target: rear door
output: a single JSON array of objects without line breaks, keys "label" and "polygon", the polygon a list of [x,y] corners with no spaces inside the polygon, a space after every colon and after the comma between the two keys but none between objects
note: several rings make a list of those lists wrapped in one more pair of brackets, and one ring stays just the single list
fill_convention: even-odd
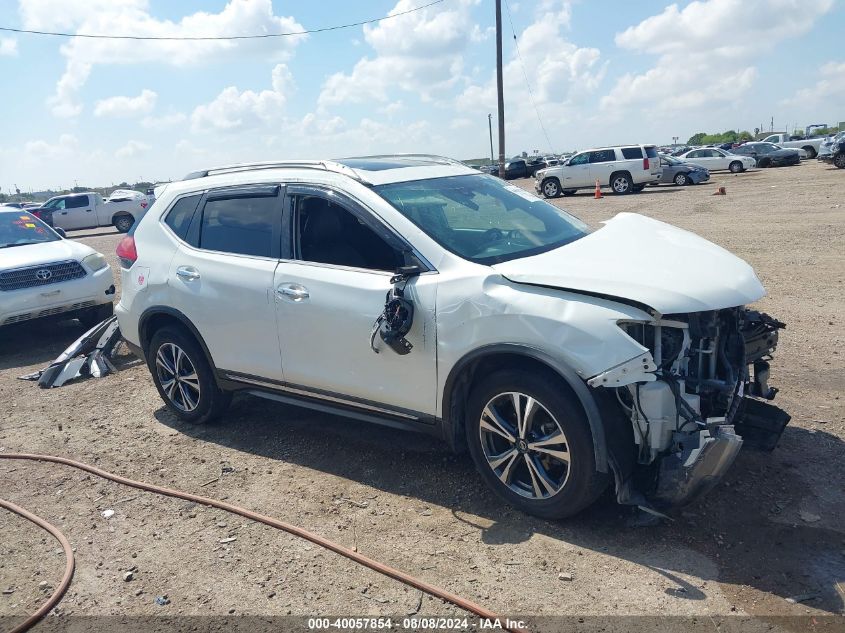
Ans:
[{"label": "rear door", "polygon": [[[91,197],[87,195],[78,195],[65,198],[64,209],[54,213],[54,224],[64,229],[77,229],[88,228],[97,226],[96,216],[91,203]],[[60,222],[55,222],[57,217]]]},{"label": "rear door", "polygon": [[609,184],[611,175],[618,167],[616,153],[614,149],[602,149],[589,152],[590,170],[590,177],[591,181],[598,180],[601,185],[606,186]]},{"label": "rear door", "polygon": [[[280,185],[251,185],[211,190],[204,196],[190,222],[185,241],[180,243],[170,263],[168,285],[171,290],[170,304],[185,315],[197,328],[206,344],[216,368],[223,373],[247,378],[258,377],[275,381],[282,381],[281,361],[276,324],[273,278],[279,259],[283,189]],[[170,215],[182,211],[176,203],[165,220],[170,226]]]}]

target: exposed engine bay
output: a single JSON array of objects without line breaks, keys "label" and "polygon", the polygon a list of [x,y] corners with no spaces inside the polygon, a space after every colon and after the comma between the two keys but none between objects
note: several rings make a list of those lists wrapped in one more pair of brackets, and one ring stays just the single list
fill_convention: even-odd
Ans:
[{"label": "exposed engine bay", "polygon": [[765,314],[744,308],[730,309],[665,316],[652,323],[619,323],[628,335],[650,351],[654,364],[643,362],[643,368],[650,370],[646,379],[609,388],[614,392],[618,405],[632,424],[636,456],[631,474],[636,482],[635,487],[657,508],[681,505],[713,487],[733,462],[742,445],[772,450],[790,418],[785,412],[764,402],[775,397],[777,389],[769,386],[769,361],[778,343],[778,331],[786,325]]}]

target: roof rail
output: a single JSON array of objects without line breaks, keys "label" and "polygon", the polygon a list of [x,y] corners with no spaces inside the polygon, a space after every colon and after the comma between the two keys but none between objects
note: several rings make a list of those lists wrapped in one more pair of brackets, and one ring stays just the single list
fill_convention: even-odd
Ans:
[{"label": "roof rail", "polygon": [[412,158],[434,160],[448,164],[465,165],[462,162],[452,158],[440,155],[420,153],[395,153],[393,154],[388,154],[361,156],[347,157],[343,159],[338,159],[336,160],[359,159],[405,158],[414,159]]},{"label": "roof rail", "polygon": [[284,160],[280,161],[269,161],[241,163],[219,166],[192,172],[186,175],[182,180],[189,180],[203,178],[214,175],[267,169],[288,168],[317,169],[342,173],[358,181],[363,181],[352,169],[344,165],[331,161],[309,160]]}]

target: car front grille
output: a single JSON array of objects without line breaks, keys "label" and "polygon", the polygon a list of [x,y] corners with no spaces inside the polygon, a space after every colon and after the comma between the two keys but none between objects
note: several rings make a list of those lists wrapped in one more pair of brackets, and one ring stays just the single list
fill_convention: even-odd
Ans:
[{"label": "car front grille", "polygon": [[9,270],[0,272],[0,291],[10,291],[33,287],[44,286],[85,277],[86,272],[79,262],[71,260]]},{"label": "car front grille", "polygon": [[33,319],[46,317],[68,312],[79,310],[96,306],[96,301],[92,300],[80,302],[69,305],[55,307],[38,311],[19,314],[9,317],[3,321],[2,325],[9,325]]}]

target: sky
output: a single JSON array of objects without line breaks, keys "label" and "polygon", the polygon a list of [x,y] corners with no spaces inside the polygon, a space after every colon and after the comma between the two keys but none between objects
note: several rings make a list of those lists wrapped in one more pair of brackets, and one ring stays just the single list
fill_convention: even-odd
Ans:
[{"label": "sky", "polygon": [[[496,153],[495,20],[494,0],[444,0],[421,10],[365,25],[304,35],[244,41],[152,41],[67,38],[0,32],[0,187],[6,194],[16,186],[23,191],[177,179],[194,169],[237,162],[290,158],[328,158],[385,153],[432,153],[463,159],[489,156],[488,113],[492,113]],[[671,143],[675,135],[683,141],[695,133],[773,126],[777,130],[845,120],[845,54],[840,42],[845,28],[845,0],[701,0],[671,3],[649,0],[506,0],[503,11],[506,154],[558,152],[616,143]],[[429,0],[0,0],[0,27],[72,33],[148,36],[221,36],[313,30],[394,15],[427,4]]]}]

